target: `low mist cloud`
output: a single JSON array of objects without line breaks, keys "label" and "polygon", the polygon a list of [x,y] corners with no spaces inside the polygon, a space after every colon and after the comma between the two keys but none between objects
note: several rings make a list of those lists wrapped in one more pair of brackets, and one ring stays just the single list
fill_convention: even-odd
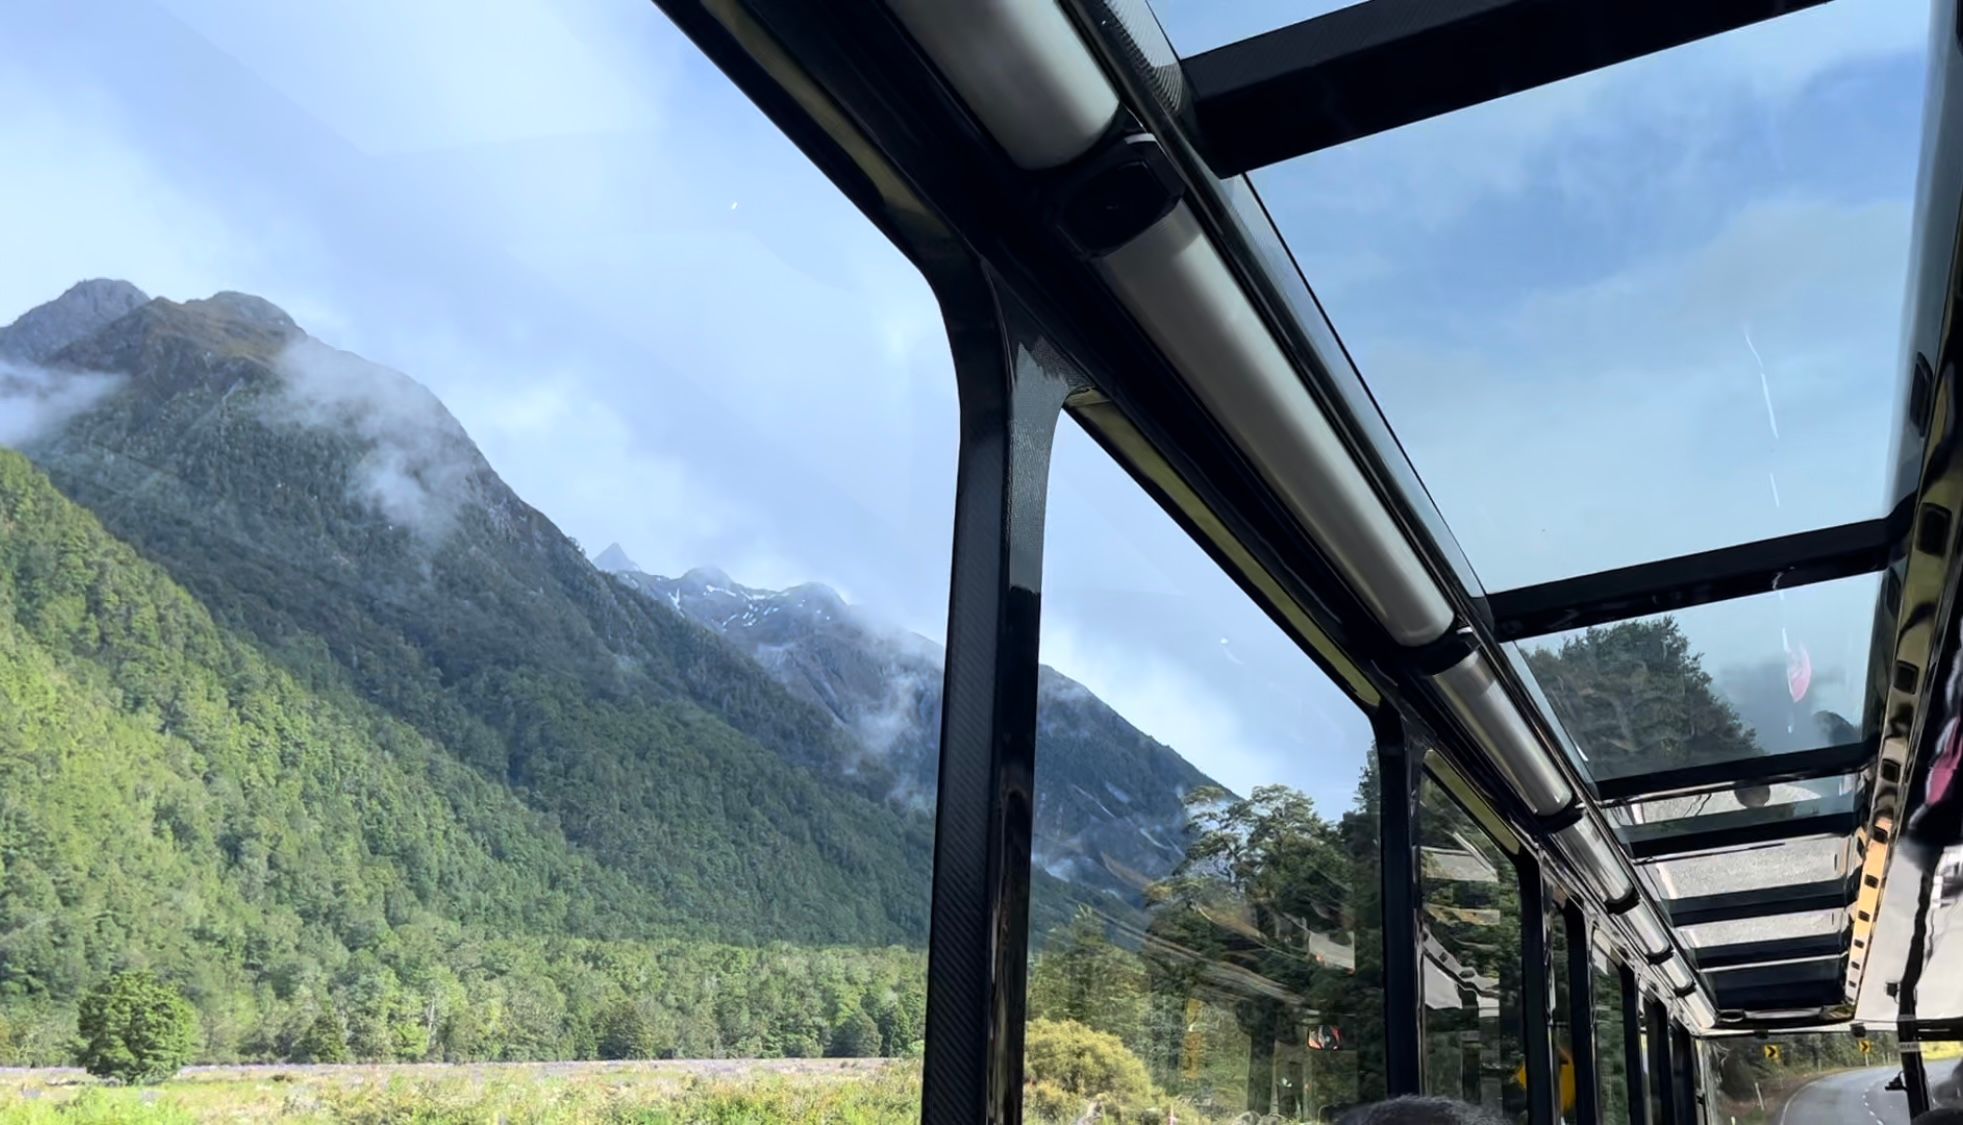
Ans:
[{"label": "low mist cloud", "polygon": [[54,371],[0,359],[0,446],[22,448],[51,434],[71,418],[94,405],[121,384],[123,377],[91,372]]},{"label": "low mist cloud", "polygon": [[276,364],[283,381],[281,392],[268,401],[275,420],[347,432],[367,447],[348,484],[352,495],[368,503],[395,524],[405,526],[428,544],[440,543],[453,528],[462,505],[474,494],[473,475],[488,468],[459,424],[432,393],[407,376],[304,336],[284,349]]}]

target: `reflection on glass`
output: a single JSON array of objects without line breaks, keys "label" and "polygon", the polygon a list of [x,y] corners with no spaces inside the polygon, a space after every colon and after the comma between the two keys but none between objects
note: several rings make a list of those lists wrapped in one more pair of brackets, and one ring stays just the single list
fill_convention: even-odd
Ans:
[{"label": "reflection on glass", "polygon": [[1423,940],[1422,981],[1426,1092],[1472,1102],[1523,1120],[1526,1107],[1520,980],[1521,917],[1518,877],[1511,859],[1435,780],[1426,776],[1420,790],[1421,891]]},{"label": "reflection on glass", "polygon": [[[1714,1038],[1700,1041],[1707,1076],[1706,1102],[1719,1122],[1777,1120],[1790,1102],[1793,1111],[1787,1117],[1796,1121],[1818,1114],[1824,1108],[1814,1100],[1827,1090],[1794,1099],[1797,1090],[1817,1076],[1862,1069],[1869,1073],[1847,1078],[1860,1084],[1847,1086],[1852,1096],[1866,1103],[1859,1115],[1875,1122],[1908,1122],[1909,1116],[1906,1091],[1885,1089],[1890,1080],[1899,1073],[1900,1053],[1895,1034],[1874,1029],[1863,1039],[1844,1033],[1777,1034],[1768,1039]],[[1926,1062],[1933,1094],[1938,1080],[1949,1067]],[[1923,1046],[1926,1061],[1929,1044]]]},{"label": "reflection on glass", "polygon": [[1630,1125],[1630,1077],[1627,1061],[1629,1048],[1619,970],[1600,948],[1592,949],[1594,1008],[1593,1014],[1597,1062],[1598,1100],[1602,1125]]},{"label": "reflection on glass", "polygon": [[1855,742],[1861,738],[1866,670],[1878,578],[1871,575],[1690,608],[1682,611],[1535,639],[1518,648],[1591,777],[1606,779]]},{"label": "reflection on glass", "polygon": [[1817,837],[1752,847],[1731,852],[1664,860],[1638,866],[1638,870],[1657,895],[1667,898],[1728,894],[1741,891],[1824,881],[1844,874],[1844,861],[1851,844],[1845,839]]},{"label": "reflection on glass", "polygon": [[1930,1099],[1932,1106],[1963,1108],[1963,1042],[1950,1041],[1924,1042],[1921,1047],[1924,1067],[1930,1089]]},{"label": "reflection on glass", "polygon": [[1377,783],[1365,717],[1072,422],[1059,431],[1049,507],[1037,755],[1036,820],[1060,829],[1040,852],[1032,902],[1026,1109],[1033,1123],[1144,1119],[1207,1123],[1273,1114],[1286,1121],[1330,1121],[1351,1106],[1381,1098],[1385,1087]]},{"label": "reflection on glass", "polygon": [[1570,996],[1567,929],[1563,914],[1550,895],[1546,921],[1548,936],[1550,991],[1552,1002],[1551,1038],[1555,1053],[1560,1112],[1564,1120],[1572,1120],[1576,1104],[1576,1067],[1573,1049],[1573,1015]]},{"label": "reflection on glass", "polygon": [[1926,9],[1894,0],[1851,0],[1783,17],[1260,169],[1253,177],[1406,450],[1488,589],[1503,589],[1875,517],[1885,512],[1890,395],[1872,392],[1897,384],[1897,335],[1916,175],[1927,36]]},{"label": "reflection on glass", "polygon": [[1744,855],[1759,842],[1825,836],[1844,840],[1861,796],[1853,776],[1783,785],[1750,786],[1728,793],[1669,803],[1687,811],[1679,818],[1620,824],[1617,835],[1640,858],[1721,848],[1732,854]]},{"label": "reflection on glass", "polygon": [[1848,913],[1843,910],[1823,910],[1798,913],[1747,918],[1679,927],[1677,932],[1688,945],[1695,947],[1707,947],[1786,938],[1806,937],[1840,933],[1848,925]]},{"label": "reflection on glass", "polygon": [[1665,825],[1675,821],[1760,810],[1772,811],[1826,803],[1837,807],[1859,791],[1859,779],[1855,774],[1828,778],[1741,785],[1732,789],[1640,801],[1610,808],[1610,816],[1619,828]]}]

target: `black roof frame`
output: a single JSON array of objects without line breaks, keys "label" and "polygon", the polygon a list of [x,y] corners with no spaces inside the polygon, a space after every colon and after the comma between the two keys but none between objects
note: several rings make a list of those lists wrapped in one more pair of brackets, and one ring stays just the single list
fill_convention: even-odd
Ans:
[{"label": "black roof frame", "polygon": [[1906,501],[1885,517],[1664,559],[1488,594],[1486,604],[1497,639],[1513,641],[1882,571],[1899,548],[1912,510]]},{"label": "black roof frame", "polygon": [[1825,0],[1371,0],[1190,57],[1182,61],[1194,101],[1201,147],[1218,176],[1231,176],[1812,6]]},{"label": "black roof frame", "polygon": [[1682,897],[1665,901],[1670,924],[1677,927],[1832,910],[1846,910],[1855,897],[1857,885],[1853,878],[1838,877],[1829,880],[1761,888],[1721,894]]},{"label": "black roof frame", "polygon": [[1722,761],[1598,779],[1594,784],[1599,801],[1607,807],[1656,798],[1695,795],[1699,793],[1730,790],[1745,784],[1762,785],[1816,780],[1843,775],[1867,767],[1878,750],[1875,739],[1761,756],[1731,758]]},{"label": "black roof frame", "polygon": [[1847,836],[1861,823],[1864,811],[1856,793],[1840,797],[1818,798],[1775,807],[1787,815],[1780,815],[1772,808],[1744,808],[1620,828],[1618,836],[1632,859],[1640,863],[1709,852],[1717,852],[1816,836]]},{"label": "black roof frame", "polygon": [[1838,932],[1730,943],[1724,945],[1693,948],[1689,953],[1699,971],[1710,971],[1781,962],[1806,960],[1843,955],[1847,947],[1847,935],[1844,930]]}]

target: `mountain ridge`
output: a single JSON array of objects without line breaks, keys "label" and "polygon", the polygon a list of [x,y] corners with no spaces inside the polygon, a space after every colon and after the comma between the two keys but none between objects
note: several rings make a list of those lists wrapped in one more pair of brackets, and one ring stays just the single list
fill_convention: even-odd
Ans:
[{"label": "mountain ridge", "polygon": [[[872,757],[897,774],[896,799],[930,804],[938,754],[944,651],[938,643],[880,620],[821,583],[803,583],[780,591],[742,585],[714,567],[695,567],[676,579],[616,568],[611,576],[715,631],[749,654],[789,690],[825,710]],[[1133,897],[1183,859],[1187,841],[1184,796],[1193,789],[1225,787],[1132,725],[1087,688],[1047,665],[1039,671],[1035,863],[1050,876]]]},{"label": "mountain ridge", "polygon": [[[706,934],[729,940],[918,942],[924,933],[931,823],[878,811],[887,784],[837,767],[854,753],[825,717],[786,695],[746,657],[672,611],[618,591],[547,518],[510,491],[435,397],[404,376],[318,344],[273,305],[241,294],[195,301],[150,300],[47,357],[50,368],[116,373],[125,380],[112,393],[25,449],[60,489],[191,590],[227,626],[250,636],[306,684],[347,689],[411,726],[559,822],[571,841],[651,886]],[[417,524],[438,513],[440,536]]]}]

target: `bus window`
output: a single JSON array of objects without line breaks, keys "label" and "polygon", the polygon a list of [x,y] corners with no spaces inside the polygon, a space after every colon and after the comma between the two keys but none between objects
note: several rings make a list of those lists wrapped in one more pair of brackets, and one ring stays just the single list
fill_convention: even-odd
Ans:
[{"label": "bus window", "polygon": [[[1591,951],[1594,974],[1594,1017],[1599,1116],[1601,1125],[1631,1125],[1630,1102],[1632,1085],[1628,1062],[1631,1046],[1627,1034],[1620,969],[1598,948]],[[1640,1080],[1640,1072],[1632,1077]]]},{"label": "bus window", "polygon": [[1576,1061],[1574,1053],[1569,968],[1570,949],[1564,912],[1549,894],[1546,923],[1548,935],[1550,994],[1552,1002],[1551,1039],[1555,1051],[1560,1117],[1563,1121],[1576,1121]]},{"label": "bus window", "polygon": [[1520,1078],[1524,1057],[1521,1029],[1521,914],[1517,871],[1510,857],[1436,781],[1426,776],[1420,788],[1421,897],[1424,956],[1422,970],[1424,1082],[1426,1093],[1457,1098],[1499,1111],[1511,1120],[1526,1120],[1527,1092]]},{"label": "bus window", "polygon": [[1324,1123],[1385,1094],[1378,778],[1368,717],[1075,422],[1065,419],[1056,435],[1046,541],[1035,786],[1036,853],[1031,893],[1025,1119],[1033,1123],[1104,1119],[1223,1123],[1248,1118]]},{"label": "bus window", "polygon": [[[1888,1088],[1900,1073],[1900,1056],[1894,1034],[1875,1031],[1861,1038],[1847,1032],[1780,1035],[1767,1039],[1735,1038],[1705,1040],[1705,1102],[1715,1123],[1785,1120],[1786,1125],[1805,1125],[1813,1121],[1841,1121],[1846,1106],[1866,1105],[1861,1117],[1876,1117],[1886,1125],[1899,1125],[1910,1120],[1905,1092]],[[1944,1103],[1934,1096],[1942,1078],[1948,1077],[1956,1061],[1936,1062],[1928,1052],[1937,1045],[1923,1044],[1934,1105]]]}]

